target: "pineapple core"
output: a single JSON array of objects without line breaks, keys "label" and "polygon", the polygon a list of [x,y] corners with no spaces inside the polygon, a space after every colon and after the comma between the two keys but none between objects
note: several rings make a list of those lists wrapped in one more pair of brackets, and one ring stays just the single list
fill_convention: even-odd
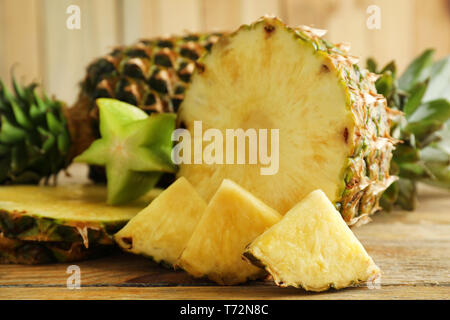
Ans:
[{"label": "pineapple core", "polygon": [[316,291],[322,291],[332,287],[337,289],[346,287],[352,284],[375,279],[381,272],[364,248],[346,224],[338,212],[322,191],[316,190],[295,206],[285,215],[281,221],[273,226],[260,236],[246,249],[244,256],[253,264],[263,267],[272,275],[275,282],[281,286],[302,287],[307,290]]},{"label": "pineapple core", "polygon": [[246,246],[268,228],[281,219],[280,214],[266,205],[247,191],[230,180],[224,180],[220,187],[211,200],[186,247],[180,258],[179,265],[196,278],[205,276],[219,284],[230,285],[241,283],[251,279],[256,279],[266,274],[264,270],[247,263],[241,257]]},{"label": "pineapple core", "polygon": [[197,193],[188,181],[184,178],[180,178],[164,191],[146,208],[140,212],[122,229],[115,235],[115,239],[119,246],[126,251],[145,256],[151,258],[157,262],[168,265],[172,265],[176,262],[186,245],[206,207],[206,203]]}]

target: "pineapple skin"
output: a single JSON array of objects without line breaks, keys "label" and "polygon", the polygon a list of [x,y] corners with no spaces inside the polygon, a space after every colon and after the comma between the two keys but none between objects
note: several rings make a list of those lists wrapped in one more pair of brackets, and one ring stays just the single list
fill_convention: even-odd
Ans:
[{"label": "pineapple skin", "polygon": [[0,233],[0,264],[23,264],[30,265],[45,264],[63,262],[72,262],[98,258],[111,253],[114,247],[110,245],[95,245],[88,249],[84,247],[82,243],[58,242],[48,242],[26,241],[8,238]]},{"label": "pineapple skin", "polygon": [[[233,33],[222,36],[217,46],[221,43],[228,43],[237,34],[243,31],[254,29],[263,24],[268,33],[273,32],[274,28],[284,28],[290,32],[295,40],[312,47],[316,54],[325,58],[327,62],[327,67],[338,75],[339,82],[345,91],[348,109],[354,121],[354,129],[343,132],[344,140],[353,147],[341,172],[341,183],[337,198],[334,203],[348,225],[352,226],[364,224],[370,221],[369,216],[380,209],[379,201],[383,192],[398,178],[390,175],[390,163],[394,147],[397,142],[390,134],[391,125],[396,113],[388,107],[385,97],[377,93],[375,82],[378,76],[364,69],[360,69],[357,64],[359,59],[349,54],[349,48],[343,44],[334,45],[322,38],[322,34],[315,29],[304,26],[293,28],[287,26],[277,18],[263,17],[251,25],[243,25]],[[197,66],[203,66],[194,71],[193,78],[204,72],[204,62],[211,53],[207,53],[197,61]],[[179,109],[179,115],[183,114],[184,103]],[[182,115],[179,119],[179,126],[183,125]],[[183,176],[183,166],[178,174]],[[274,207],[281,212],[281,208]]]},{"label": "pineapple skin", "polygon": [[[76,102],[73,107],[66,110],[69,129],[74,140],[72,144],[70,159],[83,152],[99,135],[99,112],[95,100],[99,98],[113,98],[137,106],[148,114],[155,113],[177,112],[179,106],[184,97],[184,92],[194,70],[196,61],[200,57],[219,39],[220,33],[208,33],[206,34],[189,34],[185,36],[175,36],[163,38],[143,39],[132,45],[116,48],[106,56],[98,58],[87,67],[87,73],[81,84],[81,89]],[[91,166],[89,175],[91,179],[98,182],[106,180],[103,167]],[[173,181],[171,174],[162,178],[166,187]]]},{"label": "pineapple skin", "polygon": [[[320,189],[312,192],[303,200],[287,213],[283,219],[258,237],[248,246],[243,254],[243,258],[253,265],[263,268],[272,276],[276,284],[281,287],[288,287],[303,288],[304,290],[318,292],[325,291],[331,288],[340,289],[367,281],[372,281],[381,275],[381,271],[368,254],[364,248],[344,222],[324,193]],[[331,231],[337,239],[327,239],[329,232],[324,232],[321,238],[317,239],[317,234],[314,233],[318,226],[310,220],[307,227],[303,221],[303,228],[295,224],[297,220],[310,218],[305,216],[315,214],[320,215],[320,222],[336,230]],[[277,239],[277,236],[283,238],[287,233],[296,238],[300,237],[301,246],[306,242],[313,242],[313,248],[309,247],[312,251],[307,254],[292,252],[296,239]],[[327,253],[332,255],[338,251],[339,255],[336,259],[340,262],[347,260],[347,266],[343,265],[335,266],[329,264]],[[326,246],[326,241],[339,241],[346,242],[343,249],[338,247],[343,245],[341,243],[328,251],[321,246]],[[335,273],[335,281],[313,280],[307,278],[313,276],[321,278],[324,274],[329,278],[328,273]],[[290,265],[289,253],[303,261],[298,265]],[[297,279],[289,274],[297,271],[300,275]],[[309,259],[313,259],[310,266],[304,265]],[[352,273],[352,277],[345,275],[346,271]],[[294,233],[289,230],[291,226],[296,229]],[[280,262],[279,252],[284,256]],[[309,229],[313,234],[304,233]],[[317,213],[309,211],[314,209]],[[273,256],[269,255],[273,250]],[[280,247],[286,245],[284,249]],[[320,254],[314,251],[318,250]],[[301,237],[305,238],[304,242]]]},{"label": "pineapple skin", "polygon": [[13,186],[0,188],[0,232],[7,237],[21,240],[47,242],[58,242],[62,241],[82,244],[87,248],[94,244],[113,245],[112,235],[121,228],[146,205],[147,201],[143,199],[127,206],[117,207],[112,207],[105,204],[106,191],[104,186],[81,186],[61,186],[55,187],[33,186]]}]

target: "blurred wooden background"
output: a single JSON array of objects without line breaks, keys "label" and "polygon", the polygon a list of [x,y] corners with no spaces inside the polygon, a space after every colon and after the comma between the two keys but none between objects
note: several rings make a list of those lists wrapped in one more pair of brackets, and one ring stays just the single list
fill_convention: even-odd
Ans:
[{"label": "blurred wooden background", "polygon": [[[277,15],[290,25],[307,24],[330,30],[326,38],[334,42],[351,42],[352,53],[364,57],[373,56],[383,63],[396,58],[400,67],[404,67],[413,57],[428,47],[436,48],[438,58],[450,54],[450,0],[251,0],[0,0],[0,78],[8,80],[11,68],[16,63],[15,74],[23,81],[37,80],[43,83],[46,90],[69,103],[73,102],[77,93],[79,81],[83,78],[86,65],[95,57],[105,54],[115,45],[132,43],[139,38],[180,33],[184,31],[225,30],[234,30],[242,23],[248,23],[265,14]],[[67,6],[75,4],[81,8],[81,30],[66,29]],[[366,27],[367,7],[374,4],[381,8],[381,30],[370,30]]]}]

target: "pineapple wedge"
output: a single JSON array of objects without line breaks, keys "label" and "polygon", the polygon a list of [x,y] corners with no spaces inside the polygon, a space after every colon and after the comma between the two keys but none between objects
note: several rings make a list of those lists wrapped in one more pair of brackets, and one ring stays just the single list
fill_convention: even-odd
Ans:
[{"label": "pineapple wedge", "polygon": [[207,205],[205,201],[200,197],[189,182],[184,178],[178,178],[169,188],[164,191],[146,208],[129,221],[126,226],[117,233],[114,237],[119,246],[126,251],[146,256],[151,258],[157,262],[173,266],[178,259],[186,245]]},{"label": "pineapple wedge", "polygon": [[235,183],[229,180],[224,180],[216,193],[211,200],[186,247],[182,254],[178,264],[189,273],[196,277],[206,276],[219,284],[230,285],[241,283],[251,279],[255,279],[265,275],[264,270],[246,263],[241,256],[247,244],[268,228],[281,219],[281,215]]},{"label": "pineapple wedge", "polygon": [[270,228],[251,243],[245,251],[244,257],[253,264],[265,268],[272,276],[277,285],[299,287],[312,291],[323,291],[332,287],[338,289],[346,287],[356,283],[376,278],[380,274],[380,270],[347,225],[324,193],[320,189],[311,193],[287,213],[281,221]]}]

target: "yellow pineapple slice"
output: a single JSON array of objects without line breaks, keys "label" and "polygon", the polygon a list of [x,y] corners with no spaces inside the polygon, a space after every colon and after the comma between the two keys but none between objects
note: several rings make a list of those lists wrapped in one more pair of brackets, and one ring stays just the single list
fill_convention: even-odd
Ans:
[{"label": "yellow pineapple slice", "polygon": [[219,284],[230,285],[241,283],[251,279],[256,279],[266,274],[264,270],[246,263],[242,258],[242,253],[247,245],[268,228],[281,219],[281,215],[235,183],[229,180],[224,180],[216,193],[212,198],[185,249],[182,254],[178,264],[193,276],[198,277],[206,276]]},{"label": "yellow pineapple slice", "polygon": [[157,262],[165,264],[172,265],[176,262],[186,245],[207,205],[205,201],[200,197],[189,182],[184,178],[180,178],[167,189],[160,194],[150,205],[140,212],[122,229],[114,236],[117,243],[126,251],[146,256],[151,258]]},{"label": "yellow pineapple slice", "polygon": [[311,193],[287,213],[281,221],[273,226],[260,236],[246,249],[244,256],[253,264],[263,267],[272,275],[275,282],[281,286],[302,287],[307,290],[316,291],[322,291],[333,287],[337,289],[343,288],[356,283],[376,278],[380,274],[380,270],[344,221],[339,213],[321,190],[316,190]]}]

